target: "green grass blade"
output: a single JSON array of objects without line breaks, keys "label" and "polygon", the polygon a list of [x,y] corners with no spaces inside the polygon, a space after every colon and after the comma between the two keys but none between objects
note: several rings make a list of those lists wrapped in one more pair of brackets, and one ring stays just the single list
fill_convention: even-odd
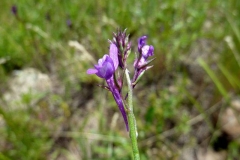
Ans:
[{"label": "green grass blade", "polygon": [[224,87],[219,80],[216,75],[210,68],[206,62],[203,62],[205,61],[201,58],[197,58],[199,59],[197,60],[201,67],[205,70],[212,80],[221,94],[226,98],[228,97],[226,89]]},{"label": "green grass blade", "polygon": [[218,64],[218,67],[223,74],[227,79],[231,85],[235,88],[238,88],[236,87],[240,88],[240,84],[238,79],[234,74],[230,73],[230,72],[224,65],[220,64]]}]

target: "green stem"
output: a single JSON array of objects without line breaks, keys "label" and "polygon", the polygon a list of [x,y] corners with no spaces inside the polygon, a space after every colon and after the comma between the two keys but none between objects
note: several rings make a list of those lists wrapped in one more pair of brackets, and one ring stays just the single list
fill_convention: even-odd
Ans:
[{"label": "green stem", "polygon": [[132,86],[128,71],[126,68],[125,73],[128,85],[128,108],[127,112],[129,127],[130,137],[132,145],[132,149],[134,160],[140,160],[140,157],[138,149],[137,138],[137,129],[135,117],[133,113],[133,109],[132,96],[133,92],[132,94]]}]

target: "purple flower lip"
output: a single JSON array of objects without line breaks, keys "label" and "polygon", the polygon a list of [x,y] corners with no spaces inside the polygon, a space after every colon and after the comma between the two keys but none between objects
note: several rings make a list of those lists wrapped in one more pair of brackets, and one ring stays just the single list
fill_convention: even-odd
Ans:
[{"label": "purple flower lip", "polygon": [[101,78],[103,78],[107,80],[112,77],[116,70],[119,64],[118,59],[118,50],[116,46],[112,43],[111,43],[109,51],[109,55],[105,54],[102,58],[98,60],[98,64],[93,66],[95,67],[87,70],[87,74],[95,74]]}]

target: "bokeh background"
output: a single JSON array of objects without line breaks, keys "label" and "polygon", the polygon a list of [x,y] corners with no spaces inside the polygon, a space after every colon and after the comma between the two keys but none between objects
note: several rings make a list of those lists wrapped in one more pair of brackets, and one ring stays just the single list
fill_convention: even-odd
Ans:
[{"label": "bokeh background", "polygon": [[137,38],[143,35],[148,35],[148,43],[154,46],[156,59],[153,63],[154,67],[146,73],[134,91],[134,110],[137,121],[139,135],[138,140],[142,160],[168,159],[197,160],[237,160],[240,156],[240,118],[240,80],[240,0],[204,0],[200,1],[190,0],[118,0],[110,1],[76,0],[49,1],[45,0],[2,0],[0,4],[0,92],[1,96],[0,107],[0,160],[7,160],[63,160],[90,159],[103,160],[107,159],[120,160],[131,159],[131,145],[120,113],[110,93],[96,85],[104,85],[104,81],[96,76],[90,76],[85,73],[102,55],[108,52],[108,39],[112,39],[112,34],[119,28],[123,29],[127,28],[133,46],[129,61],[130,69],[137,47]]}]

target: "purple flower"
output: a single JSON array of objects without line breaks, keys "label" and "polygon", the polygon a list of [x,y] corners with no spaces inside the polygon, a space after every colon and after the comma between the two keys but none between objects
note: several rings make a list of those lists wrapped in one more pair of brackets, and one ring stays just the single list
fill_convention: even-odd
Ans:
[{"label": "purple flower", "polygon": [[110,45],[109,55],[105,54],[102,58],[98,60],[98,64],[93,66],[96,68],[92,69],[88,69],[87,72],[89,74],[95,74],[101,78],[103,78],[107,80],[112,77],[115,72],[117,68],[119,63],[118,60],[118,52],[117,47],[113,44]]},{"label": "purple flower", "polygon": [[143,36],[138,39],[138,50],[139,54],[137,59],[135,60],[134,65],[135,69],[139,69],[149,64],[149,61],[147,61],[148,57],[153,56],[154,48],[152,45],[146,45],[146,42],[147,36]]},{"label": "purple flower", "polygon": [[134,61],[134,65],[135,71],[134,76],[132,82],[133,82],[133,86],[134,88],[136,84],[141,77],[144,73],[144,72],[152,67],[153,66],[148,66],[150,62],[151,62],[155,59],[148,60],[149,57],[152,56],[153,56],[154,48],[152,45],[148,45],[146,44],[147,36],[143,36],[138,39],[138,50],[139,54],[137,56],[138,58]]},{"label": "purple flower", "polygon": [[112,43],[110,44],[109,55],[105,54],[102,58],[98,60],[98,64],[93,66],[95,67],[87,70],[87,74],[95,74],[101,78],[105,79],[108,85],[108,89],[111,91],[114,98],[116,102],[123,117],[126,127],[127,131],[129,130],[127,117],[123,102],[120,92],[119,88],[118,88],[113,76],[119,65],[118,54],[118,49],[115,44]]},{"label": "purple flower", "polygon": [[95,74],[101,78],[103,78],[107,80],[107,79],[111,78],[115,71],[114,68],[113,61],[108,55],[104,55],[103,58],[98,60],[98,64],[93,66],[96,68],[94,69],[88,69],[87,72],[89,74]]},{"label": "purple flower", "polygon": [[[123,79],[124,77],[123,72],[118,72],[118,74],[115,74],[118,68],[123,69],[127,69],[127,59],[130,53],[131,49],[131,44],[128,40],[129,35],[126,35],[126,30],[122,31],[117,30],[119,31],[114,34],[113,40],[110,41],[110,45],[109,54],[105,54],[102,58],[98,60],[98,64],[94,65],[94,68],[87,69],[87,74],[95,74],[99,77],[105,79],[108,86],[105,86],[112,94],[114,98],[123,117],[126,126],[127,132],[129,129],[128,120],[124,104],[122,92],[123,84]],[[143,36],[138,39],[138,52],[136,60],[134,62],[134,70],[135,68],[134,75],[132,80],[132,88],[134,88],[138,82],[141,77],[142,77],[146,70],[151,69],[149,68],[153,67],[148,65],[155,59],[148,60],[149,57],[153,56],[154,52],[154,46],[146,44],[147,36]],[[126,94],[125,98],[128,96]]]},{"label": "purple flower", "polygon": [[11,11],[16,17],[17,13],[17,6],[15,5],[14,4],[11,8]]}]

